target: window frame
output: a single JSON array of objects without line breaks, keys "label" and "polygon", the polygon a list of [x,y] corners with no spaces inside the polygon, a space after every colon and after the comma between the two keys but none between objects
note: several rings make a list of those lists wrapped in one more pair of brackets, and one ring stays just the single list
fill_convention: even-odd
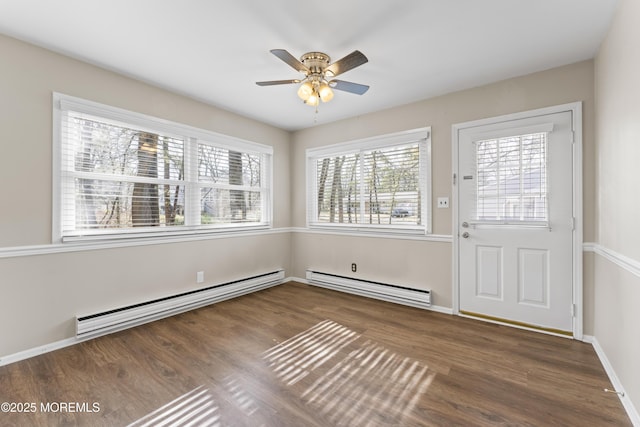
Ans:
[{"label": "window frame", "polygon": [[[163,239],[171,236],[175,237],[225,233],[235,233],[271,229],[273,225],[273,147],[163,119],[59,93],[53,92],[52,197],[52,243],[109,241],[135,239]],[[200,209],[193,209],[197,204],[193,195],[185,195],[185,199],[191,197],[191,202],[185,201],[185,211],[187,203],[191,203],[191,213],[185,212],[185,224],[168,227],[153,227],[101,229],[99,231],[83,230],[76,233],[65,233],[63,224],[65,169],[63,123],[69,112],[89,115],[106,123],[117,125],[126,125],[141,131],[148,131],[170,137],[176,137],[184,140],[184,152],[185,170],[182,182],[186,191],[199,191],[202,186],[208,186],[206,182],[199,182],[197,170],[198,166],[198,145],[202,144],[245,153],[261,155],[261,185],[255,189],[266,197],[261,203],[261,220],[257,222],[243,223],[199,224]],[[188,222],[186,215],[191,216]]]},{"label": "window frame", "polygon": [[[307,149],[305,154],[306,168],[306,227],[309,229],[348,233],[353,232],[385,235],[389,234],[426,236],[432,234],[432,184],[431,127],[424,127],[361,139]],[[336,223],[318,222],[317,217],[317,164],[319,159],[334,157],[410,144],[411,143],[419,143],[420,160],[419,181],[420,189],[424,195],[421,199],[421,224],[417,225],[345,223]]]}]

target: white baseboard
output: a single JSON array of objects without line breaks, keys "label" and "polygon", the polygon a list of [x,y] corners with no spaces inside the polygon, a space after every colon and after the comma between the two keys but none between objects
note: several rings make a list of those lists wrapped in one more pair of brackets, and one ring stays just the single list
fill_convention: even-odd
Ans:
[{"label": "white baseboard", "polygon": [[618,396],[634,426],[640,427],[640,415],[625,391],[623,386],[616,374],[604,351],[600,345],[596,337],[589,337],[592,345],[602,364],[612,384],[615,391],[619,393]]},{"label": "white baseboard", "polygon": [[[0,366],[4,366],[44,354],[50,352],[67,347],[95,338],[96,337],[85,337],[81,338],[75,337],[65,339],[40,346],[28,349],[12,354],[0,357]],[[428,310],[452,315],[453,313],[451,308],[436,306],[432,305]],[[310,284],[307,280],[295,277],[285,277],[282,281],[282,283],[294,281],[306,284]]]},{"label": "white baseboard", "polygon": [[433,304],[426,310],[428,310],[441,313],[444,314],[453,315],[453,309],[451,308],[441,306],[433,305]]},{"label": "white baseboard", "polygon": [[16,353],[1,357],[0,360],[0,366],[7,365],[34,357],[53,351],[74,345],[87,340],[87,338],[83,339],[72,337],[26,350]]},{"label": "white baseboard", "polygon": [[[253,278],[232,283],[229,288],[221,288],[220,293],[210,293],[211,298],[207,298],[201,301],[194,299],[192,305],[187,304],[187,299],[183,300],[175,310],[170,310],[165,313],[160,313],[156,316],[153,310],[150,311],[151,315],[147,318],[142,317],[129,321],[122,321],[118,323],[113,327],[109,327],[97,329],[95,333],[87,333],[78,335],[58,341],[4,356],[0,356],[0,366],[6,365],[70,346],[113,332],[137,326],[147,322],[159,319],[222,301],[284,283],[288,279],[282,279],[285,271],[281,269],[277,271]],[[270,281],[262,282],[263,279]]]},{"label": "white baseboard", "polygon": [[593,342],[595,339],[595,337],[590,335],[583,335],[582,339],[582,343],[583,342],[590,344],[593,344]]}]

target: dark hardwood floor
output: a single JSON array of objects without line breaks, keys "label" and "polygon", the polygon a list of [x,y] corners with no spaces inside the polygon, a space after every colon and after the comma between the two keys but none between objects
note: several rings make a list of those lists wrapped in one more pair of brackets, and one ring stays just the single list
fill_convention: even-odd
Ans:
[{"label": "dark hardwood floor", "polygon": [[589,344],[378,301],[295,283],[287,284],[93,340],[0,368],[0,402],[13,402],[13,410],[36,410],[26,413],[0,412],[0,426],[154,426],[163,425],[260,426],[561,426],[631,426],[618,397],[602,390],[612,387],[594,351]]}]

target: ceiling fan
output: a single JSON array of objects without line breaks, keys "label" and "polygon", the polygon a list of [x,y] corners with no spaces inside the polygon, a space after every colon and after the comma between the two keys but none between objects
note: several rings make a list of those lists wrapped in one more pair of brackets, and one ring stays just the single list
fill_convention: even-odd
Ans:
[{"label": "ceiling fan", "polygon": [[367,57],[357,50],[330,65],[330,56],[321,52],[308,52],[301,56],[300,61],[284,49],[274,49],[270,52],[299,72],[303,73],[305,77],[301,79],[267,81],[255,82],[260,86],[265,86],[302,83],[299,88],[297,94],[307,105],[317,106],[321,100],[328,103],[333,97],[333,89],[339,90],[360,95],[364,94],[369,88],[369,86],[332,78],[368,62]]}]

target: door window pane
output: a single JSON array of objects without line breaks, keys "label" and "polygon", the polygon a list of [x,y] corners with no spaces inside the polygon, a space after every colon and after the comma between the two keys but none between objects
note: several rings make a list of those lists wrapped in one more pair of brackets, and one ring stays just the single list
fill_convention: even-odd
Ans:
[{"label": "door window pane", "polygon": [[477,192],[476,207],[476,217],[477,221],[514,223],[523,222],[546,222],[548,218],[546,157],[547,133],[537,133],[494,139],[476,141]]}]

